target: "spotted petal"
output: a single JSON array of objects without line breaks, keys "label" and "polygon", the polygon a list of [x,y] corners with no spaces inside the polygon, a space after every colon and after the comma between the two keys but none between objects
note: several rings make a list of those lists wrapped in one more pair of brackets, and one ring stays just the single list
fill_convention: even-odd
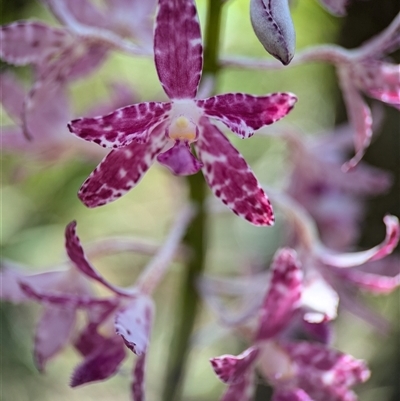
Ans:
[{"label": "spotted petal", "polygon": [[58,52],[60,48],[65,46],[71,42],[71,37],[68,32],[57,28],[54,28],[38,22],[21,21],[0,27],[0,58],[11,64],[17,65],[38,64],[42,63],[50,56]]},{"label": "spotted petal", "polygon": [[214,194],[236,214],[244,218],[255,225],[264,226],[273,224],[274,220],[272,207],[266,195],[260,186],[250,168],[240,154],[229,142],[219,129],[210,123],[207,119],[203,119],[201,128],[202,132],[196,144],[196,148],[198,153],[199,158],[203,164],[202,170],[207,182]]},{"label": "spotted petal", "polygon": [[200,27],[197,14],[196,7],[193,0],[179,1],[181,0],[159,0],[159,5],[157,13],[154,37],[154,43],[155,61],[156,67],[160,81],[167,95],[172,99],[191,99],[195,97],[201,76],[202,66],[202,45]]},{"label": "spotted petal", "polygon": [[144,295],[138,295],[135,299],[130,302],[125,307],[116,314],[115,325],[116,333],[122,337],[127,347],[139,356],[145,353],[149,345],[150,335],[154,312],[154,305],[152,299]]},{"label": "spotted petal", "polygon": [[289,322],[293,315],[293,312],[298,308],[302,290],[302,272],[295,251],[287,248],[278,251],[271,266],[272,272],[272,276],[269,290],[265,298],[261,311],[258,332],[256,336],[256,340],[266,340],[273,337],[281,331]]},{"label": "spotted petal", "polygon": [[154,161],[156,157],[161,151],[166,143],[166,139],[163,130],[158,131],[153,133],[147,143],[138,143],[134,142],[124,148],[111,151],[96,168],[84,183],[79,191],[78,196],[86,206],[93,208],[116,200],[131,189],[137,185],[145,173]]},{"label": "spotted petal", "polygon": [[171,103],[149,102],[147,103],[142,103],[124,107],[104,116],[92,118],[82,118],[71,121],[68,125],[70,132],[83,139],[89,141],[94,142],[104,147],[109,147],[116,148],[129,145],[133,141],[147,139],[148,132],[168,117],[168,112],[171,108]]},{"label": "spotted petal", "polygon": [[279,120],[290,112],[297,100],[296,96],[290,93],[276,93],[265,96],[256,96],[240,93],[228,93],[196,101],[197,105],[204,110],[205,115],[218,119],[226,125],[241,138],[247,138],[252,136],[256,130],[266,125],[269,125]]}]

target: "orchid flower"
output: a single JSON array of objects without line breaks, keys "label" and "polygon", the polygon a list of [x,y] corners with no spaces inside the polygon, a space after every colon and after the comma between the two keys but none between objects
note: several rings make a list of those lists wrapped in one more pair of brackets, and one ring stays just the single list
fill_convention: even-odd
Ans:
[{"label": "orchid flower", "polygon": [[[26,94],[22,86],[10,72],[0,73],[0,89],[2,93],[1,103],[4,109],[16,125],[2,127],[2,149],[6,152],[10,152],[22,154],[26,157],[49,161],[59,160],[72,152],[75,156],[77,151],[88,156],[99,156],[102,152],[93,152],[92,147],[82,146],[80,141],[72,141],[66,127],[66,123],[72,115],[64,86],[59,86],[53,96],[47,96],[37,105],[36,110],[30,121],[30,125],[33,131],[37,133],[33,141],[29,141],[22,135],[23,105]],[[121,81],[109,85],[111,92],[109,101],[96,104],[87,113],[94,115],[131,103],[135,96]]]},{"label": "orchid flower", "polygon": [[[71,386],[75,387],[90,382],[107,379],[116,373],[125,357],[126,346],[138,356],[133,372],[131,391],[135,401],[144,400],[144,384],[146,355],[149,343],[155,308],[151,294],[162,279],[176,252],[194,211],[191,207],[184,207],[177,217],[168,237],[155,256],[141,274],[135,286],[126,289],[115,286],[102,277],[89,262],[81,245],[80,240],[76,233],[76,222],[71,222],[66,229],[66,250],[72,266],[66,271],[48,272],[30,276],[26,276],[20,273],[12,266],[5,266],[0,275],[3,289],[2,298],[14,302],[34,300],[44,305],[44,314],[38,326],[35,341],[35,353],[37,366],[42,370],[45,362],[59,351],[71,340],[84,359],[75,369],[71,379]],[[71,338],[75,328],[75,317],[79,308],[87,313],[87,324],[78,334]],[[89,281],[98,283],[111,292],[114,296],[106,298],[96,298],[89,285]]]},{"label": "orchid flower", "polygon": [[[214,118],[222,122],[243,139],[253,135],[254,130],[277,121],[289,112],[297,100],[291,93],[277,93],[260,97],[239,93],[224,94],[201,100],[195,98],[201,75],[202,65],[202,45],[200,27],[194,1],[160,0],[157,12],[154,40],[155,63],[160,81],[171,102],[153,102],[137,104],[120,109],[105,116],[74,120],[69,125],[70,131],[81,138],[105,147],[114,148],[83,184],[79,192],[80,199],[89,207],[95,207],[116,200],[136,185],[156,158],[176,175],[188,175],[196,173],[201,169],[213,193],[238,215],[257,225],[272,225],[273,213],[269,201],[246,162],[221,132],[209,119]],[[195,148],[200,161],[192,155],[191,143]]]},{"label": "orchid flower", "polygon": [[61,94],[59,108],[61,108],[63,99],[63,86],[67,83],[87,75],[100,66],[104,61],[109,51],[115,49],[129,52],[135,54],[150,53],[146,48],[142,49],[123,38],[134,35],[134,32],[143,33],[142,38],[145,44],[149,42],[149,27],[148,18],[154,7],[155,1],[142,2],[133,0],[107,1],[107,10],[101,11],[88,0],[46,0],[45,3],[65,27],[61,28],[52,27],[40,22],[28,21],[20,21],[0,27],[0,58],[9,63],[17,66],[33,65],[35,73],[35,82],[25,98],[22,113],[22,125],[25,136],[32,139],[41,134],[35,129],[37,120],[36,113],[40,114],[42,110],[42,102],[48,103],[53,101]]},{"label": "orchid flower", "polygon": [[272,275],[269,289],[266,295],[259,315],[252,346],[238,356],[226,355],[210,359],[212,366],[217,376],[229,386],[220,401],[251,401],[255,387],[255,370],[257,366],[260,373],[270,384],[274,389],[273,401],[339,401],[356,400],[355,394],[349,389],[353,386],[364,381],[369,377],[369,371],[363,362],[323,345],[301,341],[290,341],[280,337],[284,329],[288,326],[301,302],[301,295],[303,288],[301,267],[296,257],[295,252],[289,249],[283,249],[277,252],[272,267]]}]

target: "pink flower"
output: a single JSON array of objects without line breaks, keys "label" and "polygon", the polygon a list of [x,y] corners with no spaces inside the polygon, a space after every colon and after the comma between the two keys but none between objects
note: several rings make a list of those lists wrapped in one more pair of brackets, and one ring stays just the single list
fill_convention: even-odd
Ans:
[{"label": "pink flower", "polygon": [[255,386],[255,372],[256,366],[264,378],[274,387],[273,401],[345,401],[356,400],[355,394],[349,388],[368,379],[370,373],[364,363],[338,351],[331,349],[324,345],[300,341],[290,341],[280,338],[283,331],[289,324],[293,318],[295,312],[301,304],[301,295],[303,291],[302,274],[295,252],[289,249],[283,249],[277,253],[272,266],[272,275],[269,290],[265,297],[258,319],[258,323],[252,346],[238,356],[226,355],[210,359],[212,366],[217,375],[223,382],[228,384],[228,388],[223,396],[221,401],[251,401]]},{"label": "pink flower", "polygon": [[52,27],[40,22],[20,21],[0,27],[0,57],[8,63],[19,66],[24,65],[33,65],[35,74],[35,83],[25,98],[21,115],[23,129],[26,136],[34,138],[41,133],[35,129],[35,114],[42,111],[42,102],[52,102],[61,93],[63,94],[65,84],[87,75],[100,66],[110,50],[115,49],[126,51],[134,54],[150,52],[135,45],[131,41],[127,41],[124,37],[139,36],[146,47],[151,35],[150,24],[148,20],[149,13],[153,11],[156,2],[150,0],[145,2],[130,0],[107,1],[105,10],[101,10],[96,7],[88,0],[46,0],[45,3],[65,27],[61,28]]},{"label": "pink flower", "polygon": [[[94,142],[104,147],[114,148],[88,178],[79,191],[79,197],[89,207],[100,206],[117,199],[136,185],[156,158],[176,175],[194,174],[201,169],[213,193],[238,215],[257,225],[271,225],[273,221],[273,212],[268,200],[246,162],[216,126],[208,118],[214,118],[222,122],[243,139],[253,135],[254,130],[279,120],[291,110],[296,100],[294,94],[280,93],[258,97],[240,93],[219,95],[203,100],[195,99],[202,71],[202,42],[196,8],[193,1],[180,2],[172,0],[161,0],[157,11],[154,44],[155,63],[160,81],[171,102],[153,102],[137,104],[123,108],[105,116],[93,118],[84,118],[72,121],[69,126],[71,132],[83,139]],[[192,155],[192,143],[200,160]],[[168,150],[162,151],[167,146]]]}]

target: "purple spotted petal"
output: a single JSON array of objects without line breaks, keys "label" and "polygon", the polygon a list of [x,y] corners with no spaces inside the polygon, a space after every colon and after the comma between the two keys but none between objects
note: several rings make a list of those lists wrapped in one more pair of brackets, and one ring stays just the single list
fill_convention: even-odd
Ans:
[{"label": "purple spotted petal", "polygon": [[139,356],[144,354],[148,347],[154,312],[154,305],[152,300],[145,295],[139,295],[122,309],[116,314],[115,325],[116,333],[122,337],[127,347]]},{"label": "purple spotted petal", "polygon": [[76,221],[69,223],[66,229],[65,233],[66,243],[66,247],[67,253],[70,259],[80,271],[92,279],[97,281],[115,293],[121,295],[130,295],[131,293],[115,286],[110,283],[103,278],[94,268],[87,259],[83,249],[80,243],[80,240],[76,233]]},{"label": "purple spotted petal", "polygon": [[266,340],[275,336],[290,322],[294,312],[299,306],[303,285],[302,281],[303,277],[300,265],[295,251],[291,249],[287,248],[278,251],[271,266],[272,274],[269,290],[265,298],[261,311],[258,331],[256,336],[256,340]]},{"label": "purple spotted petal", "polygon": [[38,64],[42,63],[50,56],[59,51],[59,49],[71,43],[72,38],[66,31],[48,26],[39,22],[21,21],[0,27],[0,58],[11,64],[17,65]]},{"label": "purple spotted petal", "polygon": [[83,139],[89,141],[94,142],[104,147],[109,147],[116,148],[129,145],[132,141],[137,140],[143,141],[148,138],[148,132],[168,117],[168,112],[171,108],[171,103],[148,102],[129,106],[119,109],[107,115],[93,118],[82,118],[71,121],[68,125],[70,132]]},{"label": "purple spotted petal", "polygon": [[75,315],[76,313],[74,308],[70,308],[51,306],[46,306],[36,328],[34,347],[34,358],[36,366],[40,371],[44,370],[46,362],[56,354],[69,342],[75,323]]},{"label": "purple spotted petal", "polygon": [[331,401],[353,400],[350,388],[367,380],[370,373],[366,365],[363,361],[355,359],[349,355],[340,352],[322,345],[304,342],[284,344],[284,349],[288,352],[291,358],[297,364],[297,382],[298,386],[307,392],[312,399]]},{"label": "purple spotted petal", "polygon": [[262,189],[247,163],[239,153],[230,143],[220,130],[206,119],[202,119],[202,131],[196,144],[196,148],[199,158],[204,165],[202,169],[204,175],[207,182],[214,194],[236,214],[244,218],[254,225],[263,226],[274,224],[274,217],[272,207],[266,195]]},{"label": "purple spotted petal", "polygon": [[314,401],[306,392],[301,389],[297,388],[290,390],[279,390],[276,392],[274,392],[273,396],[271,401]]},{"label": "purple spotted petal", "polygon": [[343,166],[345,171],[352,169],[359,163],[371,141],[372,133],[372,118],[371,111],[354,85],[351,74],[347,69],[339,69],[340,84],[347,110],[348,118],[354,129],[355,133],[354,141],[355,149],[355,156]]},{"label": "purple spotted petal", "polygon": [[115,374],[125,357],[125,349],[122,342],[119,337],[115,336],[108,338],[100,336],[103,340],[98,343],[96,348],[84,359],[82,363],[77,366],[74,371],[70,383],[71,387],[75,387],[83,384],[106,379]]},{"label": "purple spotted petal", "polygon": [[400,106],[400,65],[397,65],[379,61],[369,61],[364,63],[358,63],[355,65],[356,71],[356,81],[359,88],[364,91],[367,95],[399,108]]},{"label": "purple spotted petal", "polygon": [[141,179],[163,148],[167,140],[161,128],[156,130],[151,134],[147,143],[138,143],[134,142],[124,148],[111,151],[95,169],[81,187],[78,194],[79,197],[85,205],[91,208],[103,205],[116,200],[138,184]]},{"label": "purple spotted petal", "polygon": [[170,169],[173,174],[182,176],[191,175],[196,173],[202,168],[202,164],[194,157],[191,151],[189,144],[182,141],[176,141],[173,147],[172,147],[164,153],[160,153],[157,157],[157,161],[165,166]]},{"label": "purple spotted petal", "polygon": [[248,370],[252,367],[259,353],[258,347],[251,347],[238,356],[230,355],[223,355],[219,357],[211,358],[210,362],[216,374],[221,381],[225,383],[233,384],[238,383],[242,381],[243,377]]},{"label": "purple spotted petal", "polygon": [[338,16],[342,16],[346,15],[346,9],[349,2],[349,0],[320,0],[320,2],[323,6],[327,10],[332,14]]},{"label": "purple spotted petal", "polygon": [[382,243],[368,250],[359,252],[336,254],[329,253],[326,251],[320,252],[319,256],[322,262],[328,265],[341,268],[359,266],[367,262],[381,259],[390,254],[398,244],[400,236],[400,230],[399,221],[396,216],[388,215],[384,217],[384,222],[386,226],[386,238]]},{"label": "purple spotted petal", "polygon": [[266,125],[269,125],[281,119],[290,112],[297,100],[296,96],[290,93],[276,93],[265,96],[256,96],[240,93],[229,93],[227,94],[219,95],[206,99],[196,101],[197,105],[204,110],[204,114],[217,119],[221,121],[235,133],[242,138],[247,138],[252,136],[256,130]]},{"label": "purple spotted petal", "polygon": [[145,401],[145,389],[144,385],[145,381],[145,367],[146,353],[144,353],[138,357],[134,366],[132,381],[131,386],[131,390],[133,401]]},{"label": "purple spotted petal", "polygon": [[193,0],[179,1],[181,0],[159,0],[159,5],[156,20],[154,39],[154,43],[155,63],[159,78],[164,90],[170,99],[190,99],[195,98],[201,75],[202,67],[202,45],[200,27],[197,14],[196,7]]}]

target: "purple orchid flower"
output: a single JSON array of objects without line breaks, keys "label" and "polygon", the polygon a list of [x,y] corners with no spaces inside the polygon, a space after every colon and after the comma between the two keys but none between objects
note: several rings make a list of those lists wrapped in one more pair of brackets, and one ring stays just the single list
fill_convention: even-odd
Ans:
[{"label": "purple orchid flower", "polygon": [[[79,192],[80,199],[89,207],[95,207],[116,200],[136,185],[155,159],[167,167],[176,175],[190,175],[202,170],[207,182],[216,196],[237,214],[256,225],[272,225],[273,213],[269,201],[246,162],[221,132],[209,119],[213,118],[222,122],[241,138],[247,138],[253,135],[254,131],[265,125],[271,124],[285,116],[293,107],[297,97],[289,93],[277,93],[260,97],[239,93],[224,94],[201,100],[195,98],[202,72],[202,42],[196,7],[192,0],[182,2],[171,0],[160,0],[157,12],[154,42],[155,63],[160,81],[171,102],[153,102],[137,104],[120,109],[106,116],[74,120],[69,125],[70,131],[85,140],[94,142],[104,147],[114,148],[83,184]],[[200,160],[194,158],[191,147],[192,143]],[[167,146],[168,150],[162,151]]]},{"label": "purple orchid flower", "polygon": [[[29,141],[22,135],[23,105],[27,94],[18,80],[10,72],[0,74],[0,89],[3,95],[0,101],[4,109],[16,125],[2,126],[2,149],[6,152],[22,154],[26,157],[50,162],[71,156],[71,152],[76,157],[76,151],[90,157],[97,157],[104,152],[93,151],[93,147],[88,146],[80,141],[73,141],[66,128],[66,123],[72,116],[66,94],[66,86],[59,86],[52,96],[47,96],[37,105],[36,110],[30,121],[31,129],[36,133],[35,140]],[[110,83],[110,100],[94,105],[87,113],[94,115],[112,110],[116,107],[121,107],[130,103],[137,97],[121,82]]]},{"label": "purple orchid flower", "polygon": [[[35,138],[41,134],[37,129],[37,118],[34,114],[42,112],[42,102],[53,102],[63,90],[64,85],[89,74],[97,68],[104,62],[109,51],[115,49],[135,54],[151,53],[146,47],[149,42],[150,31],[149,14],[153,11],[155,4],[154,0],[144,2],[132,0],[107,1],[106,9],[101,11],[88,0],[46,0],[44,2],[65,27],[61,28],[52,27],[40,22],[26,21],[20,21],[0,27],[0,58],[11,64],[19,66],[26,65],[33,65],[35,74],[35,82],[25,98],[21,115],[24,134],[29,138]],[[124,38],[136,36],[137,32],[145,47],[140,48]]]},{"label": "purple orchid flower", "polygon": [[223,382],[228,384],[228,388],[223,396],[221,401],[251,401],[255,387],[255,370],[257,366],[260,373],[274,388],[273,401],[339,401],[356,400],[356,396],[349,388],[364,381],[369,377],[369,371],[363,362],[323,345],[301,341],[292,341],[284,340],[280,337],[284,329],[289,325],[301,303],[301,296],[303,289],[303,283],[301,267],[293,250],[283,249],[277,252],[272,267],[272,275],[269,290],[266,295],[260,312],[252,346],[238,356],[226,355],[210,359],[212,366],[216,374]]}]

